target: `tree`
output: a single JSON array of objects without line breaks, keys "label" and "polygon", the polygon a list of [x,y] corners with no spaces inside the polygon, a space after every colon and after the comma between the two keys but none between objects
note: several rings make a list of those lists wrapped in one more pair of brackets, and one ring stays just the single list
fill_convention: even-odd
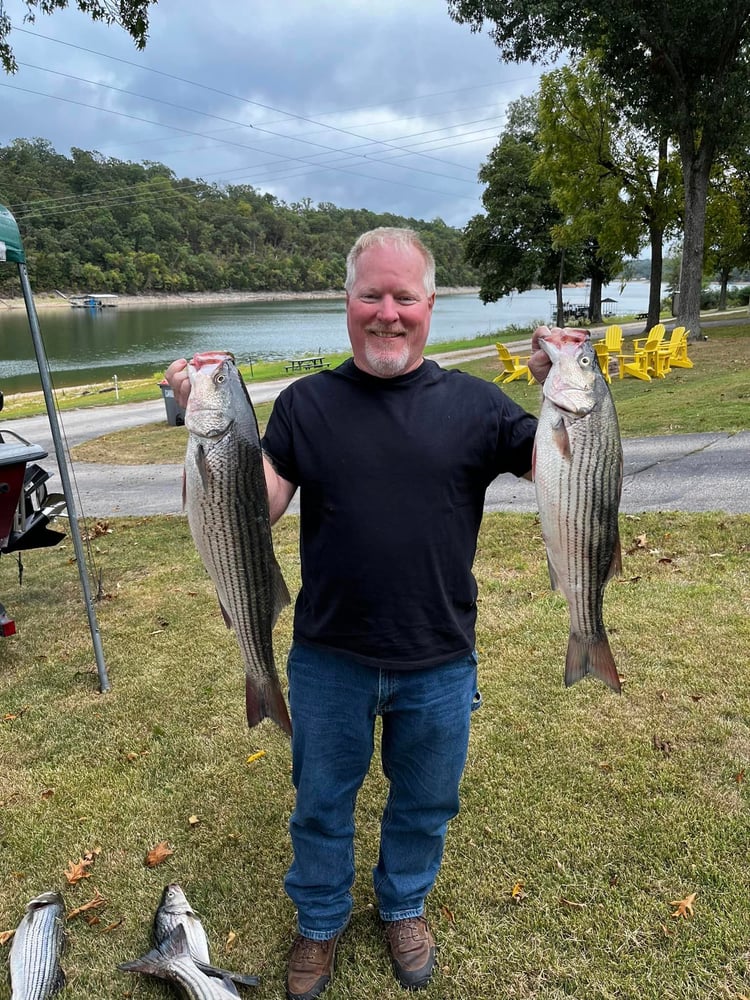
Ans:
[{"label": "tree", "polygon": [[[158,0],[75,0],[76,7],[94,20],[103,21],[108,24],[116,23],[123,27],[133,38],[138,49],[144,49],[146,42],[149,23],[148,18],[148,8]],[[12,73],[17,70],[17,65],[8,39],[12,29],[12,22],[0,2],[0,63],[6,72]],[[37,11],[46,14],[69,7],[69,0],[21,0],[27,9],[25,20],[33,22]]]},{"label": "tree", "polygon": [[562,221],[562,216],[551,200],[549,183],[542,177],[532,181],[532,169],[539,152],[536,142],[537,121],[535,100],[527,98],[512,103],[509,108],[507,129],[479,171],[479,178],[486,186],[482,199],[487,214],[473,216],[465,230],[465,251],[467,258],[480,271],[480,296],[484,302],[494,301],[515,291],[525,291],[537,282],[547,289],[557,286],[560,269],[560,251],[552,245],[552,227]]},{"label": "tree", "polygon": [[[568,237],[580,241],[596,237],[599,258],[613,274],[621,270],[623,257],[635,258],[646,240],[650,243],[651,256],[650,291],[647,321],[648,329],[660,320],[663,243],[666,228],[675,226],[678,216],[676,192],[679,186],[679,163],[667,159],[667,140],[655,141],[647,133],[628,124],[616,110],[613,89],[602,77],[593,60],[585,58],[572,66],[566,66],[542,76],[540,83],[539,113],[541,153],[534,170],[547,177],[552,187],[552,198],[569,220]],[[590,317],[600,321],[601,302],[595,296],[595,281],[591,283]]]},{"label": "tree", "polygon": [[717,153],[730,151],[746,139],[750,60],[750,0],[665,0],[655,5],[652,0],[601,0],[597,5],[567,0],[447,0],[452,18],[479,31],[487,21],[495,24],[491,33],[506,61],[554,59],[564,52],[595,54],[601,70],[619,94],[621,111],[632,121],[656,133],[677,135],[682,166],[685,208],[682,271],[677,321],[689,328],[693,337],[700,336],[700,303],[708,181]]}]

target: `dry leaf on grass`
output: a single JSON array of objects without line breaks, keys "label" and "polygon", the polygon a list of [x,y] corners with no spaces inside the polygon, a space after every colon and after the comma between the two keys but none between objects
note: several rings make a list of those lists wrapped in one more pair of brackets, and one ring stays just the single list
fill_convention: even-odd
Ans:
[{"label": "dry leaf on grass", "polygon": [[200,820],[197,815],[193,814],[188,819],[188,824],[191,826],[195,826],[199,824]]},{"label": "dry leaf on grass", "polygon": [[565,906],[576,909],[585,909],[587,904],[570,900],[564,897],[560,897],[560,903]]},{"label": "dry leaf on grass", "polygon": [[443,905],[440,908],[441,916],[445,918],[447,921],[453,925],[455,925],[455,915],[447,906]]},{"label": "dry leaf on grass", "polygon": [[98,888],[94,887],[95,895],[89,901],[74,909],[67,914],[67,919],[70,920],[83,913],[90,910],[99,908],[106,905],[107,899],[101,895]]},{"label": "dry leaf on grass", "polygon": [[693,892],[683,899],[670,901],[670,906],[676,906],[677,908],[672,914],[672,918],[685,918],[694,916],[694,902],[698,893]]},{"label": "dry leaf on grass", "polygon": [[12,938],[16,930],[8,930],[10,931],[0,932],[0,946],[7,944]]},{"label": "dry leaf on grass", "polygon": [[155,867],[164,862],[170,856],[175,853],[169,846],[167,840],[161,842],[149,850],[146,856],[145,863],[147,867]]},{"label": "dry leaf on grass", "polygon": [[526,894],[523,881],[519,880],[514,885],[511,891],[511,897],[518,905],[526,896]]},{"label": "dry leaf on grass", "polygon": [[225,944],[225,951],[229,952],[235,944],[237,936],[234,931],[230,930],[227,936]]},{"label": "dry leaf on grass", "polygon": [[266,756],[266,750],[260,750],[249,755],[246,761],[247,765],[253,763],[256,761],[261,759]]},{"label": "dry leaf on grass", "polygon": [[64,874],[67,881],[70,885],[77,885],[82,879],[90,877],[90,873],[88,869],[93,863],[95,859],[94,854],[89,852],[78,860],[77,864],[70,860]]}]

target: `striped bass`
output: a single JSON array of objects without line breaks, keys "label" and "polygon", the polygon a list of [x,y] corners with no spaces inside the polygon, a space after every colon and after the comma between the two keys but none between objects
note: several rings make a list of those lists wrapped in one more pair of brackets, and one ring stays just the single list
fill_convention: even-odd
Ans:
[{"label": "striped bass", "polygon": [[230,972],[212,965],[209,952],[207,937],[201,921],[190,905],[185,894],[179,884],[173,883],[165,887],[154,919],[153,934],[156,947],[161,949],[179,924],[184,928],[189,953],[200,970],[210,976],[230,979],[243,985],[257,985],[259,981],[258,977]]},{"label": "striped bass", "polygon": [[59,892],[45,892],[33,899],[27,904],[26,912],[14,934],[10,954],[11,1000],[44,1000],[61,990],[65,983],[65,975],[59,962],[64,943],[64,902]]},{"label": "striped bass", "polygon": [[570,633],[565,666],[565,685],[570,685],[590,673],[620,693],[621,684],[602,619],[603,595],[607,581],[621,570],[618,513],[622,482],[622,452],[615,406],[586,331],[556,329],[545,334],[539,342],[553,364],[543,384],[543,401],[535,440],[533,470],[542,534],[545,543],[552,587],[563,592],[570,610]]},{"label": "striped bass", "polygon": [[248,725],[252,728],[268,716],[290,735],[291,725],[274,662],[272,630],[281,609],[291,600],[273,551],[268,501],[257,421],[247,390],[230,353],[220,352],[196,354],[188,366],[191,389],[184,422],[189,432],[183,486],[183,501],[194,543],[215,586],[225,622],[235,632],[244,661],[246,677],[246,710]]},{"label": "striped bass", "polygon": [[118,969],[128,972],[139,972],[167,980],[177,984],[189,1000],[236,1000],[239,994],[231,980],[211,978],[199,969],[190,955],[184,926],[178,925],[162,945],[137,959],[119,964]]}]

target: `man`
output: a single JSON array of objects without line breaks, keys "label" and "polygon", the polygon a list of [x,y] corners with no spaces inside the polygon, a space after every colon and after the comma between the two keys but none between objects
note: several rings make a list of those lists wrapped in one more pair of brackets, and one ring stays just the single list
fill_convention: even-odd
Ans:
[{"label": "man", "polygon": [[[448,822],[458,813],[460,780],[467,755],[470,715],[477,691],[475,651],[476,585],[471,571],[487,486],[501,471],[529,477],[536,421],[491,384],[458,371],[446,371],[423,357],[435,298],[433,257],[411,230],[383,228],[364,233],[347,257],[346,312],[353,357],[336,369],[299,380],[278,395],[263,441],[271,520],[279,519],[299,486],[302,587],[296,602],[293,643],[288,660],[289,698],[294,731],[292,749],[296,802],[290,825],[294,857],[284,885],[297,908],[299,932],[290,952],[287,980],[288,1000],[309,1000],[321,994],[331,979],[336,948],[352,910],[354,806],[373,753],[375,716],[382,715],[381,765],[391,785],[381,822],[380,852],[372,880],[395,974],[402,987],[416,989],[428,985],[435,962],[435,941],[424,915],[425,900],[439,871]],[[187,395],[185,361],[172,364],[166,375],[183,404]],[[545,354],[536,350],[529,365],[541,381],[550,366]]]}]

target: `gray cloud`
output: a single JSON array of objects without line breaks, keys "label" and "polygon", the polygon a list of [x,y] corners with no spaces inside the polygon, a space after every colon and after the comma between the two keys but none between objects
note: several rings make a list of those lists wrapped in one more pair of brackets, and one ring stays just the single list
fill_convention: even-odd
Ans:
[{"label": "gray cloud", "polygon": [[503,66],[491,40],[451,21],[442,0],[318,2],[260,0],[252,5],[236,0],[208,5],[193,0],[163,1],[153,8],[149,45],[139,53],[123,30],[94,23],[71,9],[23,26],[20,8],[6,1],[6,10],[19,28],[10,36],[21,68],[14,77],[1,77],[0,143],[17,138],[45,138],[66,155],[72,146],[127,160],[164,162],[179,176],[220,183],[247,183],[289,202],[305,199],[429,219],[440,217],[451,225],[462,225],[481,208],[477,169],[494,145],[508,101],[535,89],[538,72],[526,66]]}]

